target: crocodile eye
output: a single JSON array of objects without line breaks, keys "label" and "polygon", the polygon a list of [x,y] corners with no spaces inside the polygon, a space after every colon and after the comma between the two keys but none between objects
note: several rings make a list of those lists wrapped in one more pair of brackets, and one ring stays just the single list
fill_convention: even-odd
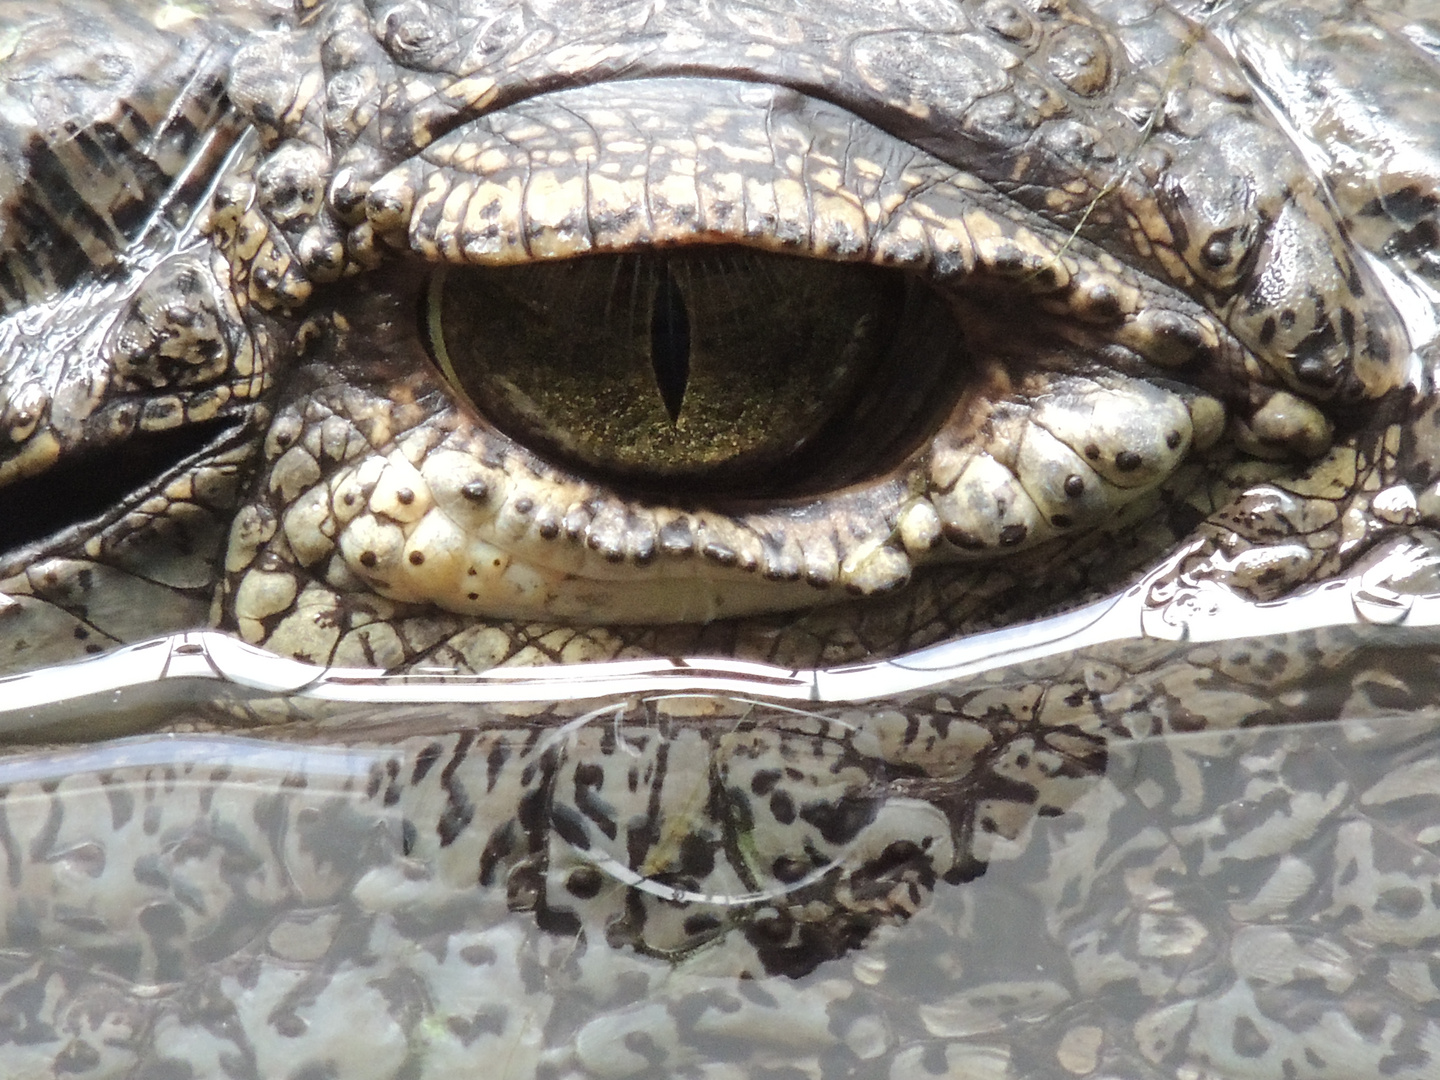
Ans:
[{"label": "crocodile eye", "polygon": [[[856,454],[851,423],[857,395],[873,396],[879,375],[934,382],[944,341],[925,349],[899,348],[917,311],[933,303],[899,271],[856,263],[837,263],[734,247],[709,247],[603,255],[519,265],[440,268],[433,276],[426,300],[427,333],[432,352],[452,387],[508,435],[583,470],[650,489],[777,491],[803,483],[821,464],[844,459],[850,474],[874,466],[874,454]],[[915,420],[899,405],[885,410],[892,429]],[[884,444],[868,439],[867,452]]]},{"label": "crocodile eye", "polygon": [[[1305,399],[1384,393],[1396,368],[1388,318],[1326,334],[1302,358],[1332,380],[1324,386],[1297,367],[1287,345],[1301,332],[1252,326],[1248,349],[1218,311],[1218,296],[1183,293],[1163,258],[1119,258],[1082,233],[1069,210],[1045,213],[839,106],[787,89],[733,80],[650,77],[577,86],[481,107],[383,168],[339,168],[326,199],[337,217],[293,240],[296,264],[316,275],[293,383],[279,394],[264,444],[263,482],[235,518],[220,609],[248,641],[331,663],[405,665],[453,633],[467,665],[512,662],[530,626],[564,627],[534,647],[555,658],[712,652],[834,663],[1059,604],[1127,574],[1189,524],[1207,466],[1191,457],[1217,446],[1229,423],[1272,457],[1314,454],[1330,439],[1329,415]],[[1316,268],[1254,244],[1224,212],[1224,171],[1210,188],[1181,189],[1190,256],[1218,236],[1210,255],[1272,270],[1281,294]],[[277,272],[249,277],[275,311],[297,303]],[[1200,273],[1174,262],[1173,275],[1187,282]],[[255,241],[235,233],[237,261]]]}]

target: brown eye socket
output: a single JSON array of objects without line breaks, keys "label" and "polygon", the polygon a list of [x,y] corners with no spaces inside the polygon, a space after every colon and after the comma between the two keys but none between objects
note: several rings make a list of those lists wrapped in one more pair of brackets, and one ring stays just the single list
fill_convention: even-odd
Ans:
[{"label": "brown eye socket", "polygon": [[[871,265],[836,263],[730,246],[592,256],[514,266],[441,268],[431,281],[427,314],[430,345],[448,380],[485,416],[514,438],[586,470],[642,486],[701,485],[710,492],[800,470],[848,427],[856,401],[878,378],[914,364],[899,355],[908,307],[939,304],[908,296],[916,288],[899,272]],[[932,383],[945,366],[931,361]],[[941,323],[933,311],[927,325],[934,331]]]}]

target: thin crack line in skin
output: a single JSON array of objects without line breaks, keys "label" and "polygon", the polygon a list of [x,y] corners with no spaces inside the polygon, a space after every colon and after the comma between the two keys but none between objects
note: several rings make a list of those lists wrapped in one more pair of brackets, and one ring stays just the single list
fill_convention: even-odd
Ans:
[{"label": "thin crack line in skin", "polygon": [[1157,101],[1140,132],[1140,136],[1133,149],[1111,179],[1092,199],[1069,235],[1056,251],[1052,252],[1045,263],[1037,267],[1026,276],[1033,283],[1044,270],[1054,269],[1059,260],[1080,237],[1081,231],[1102,200],[1118,189],[1122,182],[1130,176],[1140,151],[1146,146],[1162,119],[1168,94],[1178,86],[1177,74],[1183,62],[1198,45],[1202,36],[1209,28],[1217,14],[1213,13],[1202,23],[1196,23],[1186,39],[1183,47],[1173,59],[1161,85]]}]

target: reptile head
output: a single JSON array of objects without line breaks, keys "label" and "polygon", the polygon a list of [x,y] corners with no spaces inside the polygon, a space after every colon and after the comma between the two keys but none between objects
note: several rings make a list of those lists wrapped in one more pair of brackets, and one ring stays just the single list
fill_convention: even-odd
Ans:
[{"label": "reptile head", "polygon": [[[963,633],[1051,613],[1112,590],[1184,547],[1188,572],[1267,598],[1334,573],[1375,538],[1315,527],[1357,513],[1369,488],[1400,482],[1393,434],[1412,359],[1405,332],[1366,262],[1356,259],[1304,165],[1203,34],[1154,57],[1131,55],[1083,13],[993,5],[922,33],[901,11],[797,7],[779,23],[660,12],[624,34],[586,8],[550,20],[516,10],[484,21],[463,9],[332,3],[278,28],[219,24],[204,47],[187,27],[127,27],[111,47],[118,61],[7,117],[5,212],[0,384],[10,667],[186,626],[216,625],[277,653],[315,663],[403,668],[421,657],[457,668],[644,655],[719,654],[814,666],[898,653]],[[13,85],[76,58],[49,15],[32,12],[7,63]],[[1300,484],[1282,512],[1247,491],[1261,481]]]},{"label": "reptile head", "polygon": [[[1434,129],[1434,33],[1358,4],[1268,4],[1301,80],[1277,105],[1334,151],[1325,190],[1240,75],[1274,61],[1250,39],[1267,5],[1041,0],[603,2],[448,0],[116,4],[0,0],[0,729],[96,741],[142,712],[168,734],[1,757],[0,1062],[56,1075],[439,1076],[1435,1076],[1436,763],[1431,685],[1439,507],[1433,400],[1386,290],[1435,272],[1435,161],[1406,142]],[[1370,74],[1334,74],[1378,42],[1410,64],[1382,108]],[[620,657],[646,662],[471,677],[479,668]],[[1238,16],[1223,44],[1177,10]],[[50,662],[197,626],[77,665]],[[1411,121],[1359,157],[1383,116]],[[268,722],[268,739],[213,733]]]}]

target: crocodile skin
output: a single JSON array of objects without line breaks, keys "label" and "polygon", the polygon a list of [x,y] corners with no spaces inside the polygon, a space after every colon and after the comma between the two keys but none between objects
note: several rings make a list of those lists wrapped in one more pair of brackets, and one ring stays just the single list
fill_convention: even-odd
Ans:
[{"label": "crocodile skin", "polygon": [[[0,713],[16,744],[1,766],[0,1062],[7,1076],[204,1077],[1430,1077],[1440,1068],[1433,709],[1440,501],[1431,376],[1436,234],[1436,18],[1426,5],[932,2],[511,4],[500,2],[46,5],[6,0],[0,15],[0,665]],[[626,253],[710,247],[888,268],[945,314],[910,333],[813,474],[709,491],[616,475],[515,431],[446,379],[441,296],[492,273]],[[355,684],[348,705],[257,691],[258,679],[171,697],[139,690],[7,713],[38,668],[201,627]],[[1111,597],[1150,620],[1138,636],[995,659],[902,692],[788,702],[774,689],[783,671],[892,660],[910,672],[948,643]],[[426,704],[422,689],[500,668],[683,656],[754,663],[719,691],[591,693],[490,705]],[[1330,597],[1344,597],[1344,617],[1267,628]],[[170,655],[206,657],[200,635]]]}]

